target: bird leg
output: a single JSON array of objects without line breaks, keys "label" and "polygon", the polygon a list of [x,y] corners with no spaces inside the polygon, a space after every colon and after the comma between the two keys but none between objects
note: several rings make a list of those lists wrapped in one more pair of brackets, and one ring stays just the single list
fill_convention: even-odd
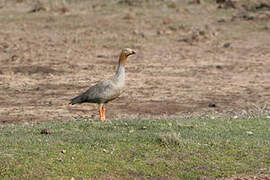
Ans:
[{"label": "bird leg", "polygon": [[104,106],[103,108],[104,104],[99,104],[99,120],[105,121],[103,120],[105,120],[105,110]]},{"label": "bird leg", "polygon": [[102,106],[102,120],[106,120],[106,115],[105,117],[106,112],[105,114],[106,111],[104,106]]},{"label": "bird leg", "polygon": [[99,107],[99,120],[102,120],[102,109],[103,108]]}]

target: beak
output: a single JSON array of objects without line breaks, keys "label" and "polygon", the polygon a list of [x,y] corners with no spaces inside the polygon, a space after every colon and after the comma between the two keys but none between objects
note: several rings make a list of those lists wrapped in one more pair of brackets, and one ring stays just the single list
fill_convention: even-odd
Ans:
[{"label": "beak", "polygon": [[133,50],[131,54],[136,54],[136,51]]}]

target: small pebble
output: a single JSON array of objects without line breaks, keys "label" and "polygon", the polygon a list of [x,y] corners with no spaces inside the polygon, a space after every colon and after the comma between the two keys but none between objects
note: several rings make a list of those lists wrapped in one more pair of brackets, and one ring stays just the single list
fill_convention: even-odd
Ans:
[{"label": "small pebble", "polygon": [[50,129],[42,129],[40,133],[43,134],[51,134],[53,131]]},{"label": "small pebble", "polygon": [[227,21],[223,18],[219,19],[218,18],[217,22],[220,23],[226,22]]},{"label": "small pebble", "polygon": [[146,128],[148,127],[144,126],[140,129],[143,130],[148,129]]},{"label": "small pebble", "polygon": [[106,58],[106,55],[100,54],[99,55],[98,53],[97,58]]},{"label": "small pebble", "polygon": [[135,131],[133,130],[129,130],[129,133],[133,133]]},{"label": "small pebble", "polygon": [[223,47],[226,48],[230,47],[231,43],[227,42],[229,43],[225,43],[224,42]]},{"label": "small pebble", "polygon": [[221,65],[217,65],[216,68],[219,69],[223,69],[223,68]]},{"label": "small pebble", "polygon": [[216,107],[216,104],[214,103],[209,103],[209,105],[207,106],[212,107]]}]

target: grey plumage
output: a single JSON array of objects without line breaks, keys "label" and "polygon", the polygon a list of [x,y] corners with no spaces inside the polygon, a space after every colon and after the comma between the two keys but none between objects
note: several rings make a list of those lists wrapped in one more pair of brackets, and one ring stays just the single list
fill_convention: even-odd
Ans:
[{"label": "grey plumage", "polygon": [[91,86],[88,90],[76,97],[72,99],[71,100],[70,104],[74,104],[89,103],[106,103],[118,97],[119,97],[123,90],[124,86],[124,81],[123,77],[125,76],[124,71],[122,75],[121,73],[121,76],[117,76],[117,74],[116,74],[110,78],[99,82],[93,86]]}]

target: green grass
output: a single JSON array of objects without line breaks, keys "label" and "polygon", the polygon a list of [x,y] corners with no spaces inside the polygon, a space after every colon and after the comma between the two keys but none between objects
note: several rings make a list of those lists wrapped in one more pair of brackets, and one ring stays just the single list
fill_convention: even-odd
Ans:
[{"label": "green grass", "polygon": [[[265,117],[241,118],[236,119],[217,117],[213,118],[207,117],[186,118],[149,120],[138,119],[132,120],[115,120],[104,122],[89,120],[75,120],[67,122],[52,122],[30,125],[8,125],[0,126],[0,179],[41,179],[61,179],[69,179],[73,177],[77,179],[110,177],[115,179],[131,177],[143,178],[156,177],[186,178],[209,177],[224,177],[236,174],[256,174],[261,172],[270,174],[270,119]],[[53,134],[45,135],[39,134],[42,128],[49,128],[53,130]],[[248,133],[249,130],[254,134]]]}]

